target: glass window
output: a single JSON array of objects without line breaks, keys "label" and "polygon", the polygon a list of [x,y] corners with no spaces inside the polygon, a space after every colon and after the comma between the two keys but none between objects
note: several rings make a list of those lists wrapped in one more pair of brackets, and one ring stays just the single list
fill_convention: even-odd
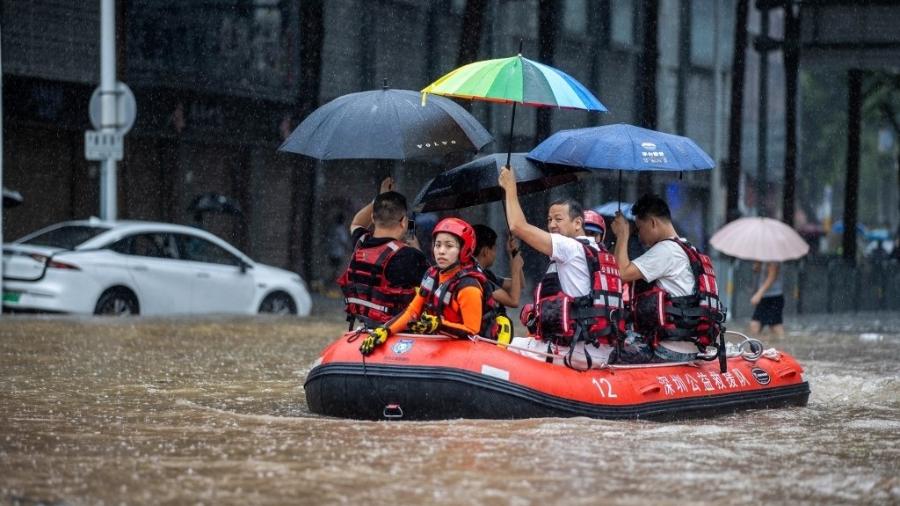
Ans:
[{"label": "glass window", "polygon": [[[722,9],[721,5],[717,7],[714,3],[720,0],[693,0],[691,7],[691,62],[696,65],[710,67],[714,65],[714,47],[716,35],[715,17],[717,8]],[[721,31],[725,27],[721,25],[717,28]]]},{"label": "glass window", "polygon": [[102,227],[82,225],[70,225],[57,228],[40,233],[31,237],[27,236],[21,240],[21,243],[26,244],[68,249],[70,250],[94,237],[107,231],[109,227]]},{"label": "glass window", "polygon": [[223,248],[207,240],[198,237],[185,234],[176,234],[179,249],[182,259],[200,262],[237,266],[241,265],[241,260]]},{"label": "glass window", "polygon": [[174,239],[171,234],[163,233],[145,233],[127,237],[113,244],[110,248],[114,251],[125,254],[145,257],[171,259],[179,259],[178,252],[174,243]]},{"label": "glass window", "polygon": [[577,34],[585,34],[587,30],[588,15],[587,6],[587,0],[566,0],[563,12],[563,23],[566,32]]},{"label": "glass window", "polygon": [[611,30],[611,39],[614,44],[621,47],[630,47],[634,45],[634,0],[611,0],[611,15],[612,19]]}]

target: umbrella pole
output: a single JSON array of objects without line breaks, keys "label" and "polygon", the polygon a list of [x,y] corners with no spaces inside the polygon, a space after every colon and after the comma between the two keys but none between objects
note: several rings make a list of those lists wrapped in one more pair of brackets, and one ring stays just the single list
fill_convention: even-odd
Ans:
[{"label": "umbrella pole", "polygon": [[508,146],[508,153],[507,157],[506,166],[511,168],[510,164],[511,162],[511,151],[513,140],[514,125],[516,113],[517,102],[513,102],[513,106],[512,111],[509,137]]},{"label": "umbrella pole", "polygon": [[622,192],[622,172],[621,168],[618,172],[618,187],[617,198],[618,212],[621,212]]},{"label": "umbrella pole", "polygon": [[[513,102],[508,145],[508,150],[506,164],[505,166],[511,169],[511,152],[513,140],[514,126],[516,111],[517,102]],[[506,211],[505,196],[502,202],[504,215],[504,219],[507,225],[507,231],[509,231],[509,227],[508,216]]]}]

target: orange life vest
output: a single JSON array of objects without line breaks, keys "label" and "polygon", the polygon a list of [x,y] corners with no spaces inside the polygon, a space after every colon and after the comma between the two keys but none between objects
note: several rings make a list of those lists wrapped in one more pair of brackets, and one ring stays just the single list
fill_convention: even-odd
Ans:
[{"label": "orange life vest", "polygon": [[378,246],[364,248],[359,246],[367,236],[363,236],[357,244],[347,268],[338,281],[343,293],[345,302],[345,310],[351,318],[358,318],[368,326],[376,326],[385,322],[403,311],[415,296],[415,287],[403,288],[391,285],[385,276],[385,268],[399,250],[408,246],[397,240],[392,240]]}]

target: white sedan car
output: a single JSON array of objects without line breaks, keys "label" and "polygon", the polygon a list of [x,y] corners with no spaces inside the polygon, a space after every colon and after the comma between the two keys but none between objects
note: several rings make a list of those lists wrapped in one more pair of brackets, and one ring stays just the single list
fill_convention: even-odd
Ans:
[{"label": "white sedan car", "polygon": [[157,315],[223,313],[251,314],[268,313],[308,315],[311,309],[311,299],[304,281],[296,273],[257,263],[218,237],[197,228],[164,223],[133,221],[104,221],[92,219],[59,223],[40,230],[3,246],[3,306],[6,310],[119,315]]}]

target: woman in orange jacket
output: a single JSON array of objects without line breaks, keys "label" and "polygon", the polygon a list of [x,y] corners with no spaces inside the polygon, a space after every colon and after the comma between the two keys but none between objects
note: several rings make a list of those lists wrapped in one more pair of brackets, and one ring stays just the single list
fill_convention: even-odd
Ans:
[{"label": "woman in orange jacket", "polygon": [[370,355],[375,347],[385,342],[390,335],[407,330],[417,333],[426,334],[440,332],[462,337],[487,333],[493,323],[493,303],[489,293],[485,296],[486,277],[474,263],[475,234],[473,227],[460,218],[446,218],[438,223],[433,231],[433,252],[436,265],[428,269],[415,297],[405,311],[384,325],[373,329],[368,337],[363,340],[360,350],[363,355]]}]

